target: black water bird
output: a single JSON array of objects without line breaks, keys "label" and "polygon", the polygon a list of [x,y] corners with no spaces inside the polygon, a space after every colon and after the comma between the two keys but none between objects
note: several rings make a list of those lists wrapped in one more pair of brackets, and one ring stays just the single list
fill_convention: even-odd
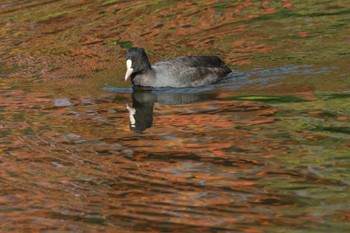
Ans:
[{"label": "black water bird", "polygon": [[150,63],[147,54],[143,48],[134,47],[129,49],[126,55],[126,61],[127,69],[125,77],[125,81],[131,78],[131,81],[134,87],[149,87],[154,88],[171,87],[175,88],[192,87],[197,87],[215,83],[225,78],[232,70],[228,68],[222,60],[215,56],[185,56],[173,58],[158,62],[152,65]]}]

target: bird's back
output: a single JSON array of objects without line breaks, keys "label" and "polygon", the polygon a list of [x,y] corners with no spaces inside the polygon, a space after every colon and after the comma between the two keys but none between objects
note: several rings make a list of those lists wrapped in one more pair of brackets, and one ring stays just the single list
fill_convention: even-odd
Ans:
[{"label": "bird's back", "polygon": [[206,85],[214,83],[218,81],[227,75],[231,71],[225,64],[221,59],[215,56],[187,56],[185,57],[180,57],[169,59],[156,63],[152,66],[155,76],[155,85],[159,87],[167,86],[172,87],[193,87]]},{"label": "bird's back", "polygon": [[159,65],[164,65],[179,66],[186,67],[184,66],[191,67],[225,67],[227,68],[225,64],[221,59],[216,56],[180,56],[182,57],[178,57],[165,60],[159,62],[154,64],[154,65],[158,66]]}]

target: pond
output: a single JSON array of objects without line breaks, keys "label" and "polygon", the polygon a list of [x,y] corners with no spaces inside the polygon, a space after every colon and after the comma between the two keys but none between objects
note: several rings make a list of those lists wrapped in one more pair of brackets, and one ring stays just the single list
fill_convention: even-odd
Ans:
[{"label": "pond", "polygon": [[[335,1],[223,1],[130,1],[116,0],[94,1],[0,1],[0,166],[0,232],[298,232],[350,232],[350,66],[350,2],[345,0]],[[124,81],[126,50],[132,46],[145,47],[152,62],[183,55],[219,55],[233,71],[223,82],[198,88],[133,90],[130,83]]]}]

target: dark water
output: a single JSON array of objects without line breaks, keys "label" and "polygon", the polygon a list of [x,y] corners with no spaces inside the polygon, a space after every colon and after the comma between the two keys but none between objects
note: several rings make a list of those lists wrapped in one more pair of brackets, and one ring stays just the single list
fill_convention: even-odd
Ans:
[{"label": "dark water", "polygon": [[[348,1],[308,1],[304,3],[285,1],[204,1],[200,2],[156,1],[95,1],[0,1],[1,23],[0,47],[1,51],[0,78],[0,232],[300,232],[349,232],[350,228],[350,149],[350,70],[349,66],[350,34],[350,5]],[[154,61],[177,55],[194,54],[219,54],[234,70],[228,79],[220,83],[200,88],[147,90],[134,90],[123,82],[125,49],[132,45],[145,46]]]}]

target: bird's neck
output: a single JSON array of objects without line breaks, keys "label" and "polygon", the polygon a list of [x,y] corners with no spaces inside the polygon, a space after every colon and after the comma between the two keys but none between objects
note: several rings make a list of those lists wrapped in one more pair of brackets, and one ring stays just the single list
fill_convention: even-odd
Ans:
[{"label": "bird's neck", "polygon": [[153,85],[155,81],[155,77],[154,70],[152,69],[150,69],[145,71],[133,73],[132,78],[132,82],[133,86],[141,86],[145,87],[149,86],[153,86]]}]

